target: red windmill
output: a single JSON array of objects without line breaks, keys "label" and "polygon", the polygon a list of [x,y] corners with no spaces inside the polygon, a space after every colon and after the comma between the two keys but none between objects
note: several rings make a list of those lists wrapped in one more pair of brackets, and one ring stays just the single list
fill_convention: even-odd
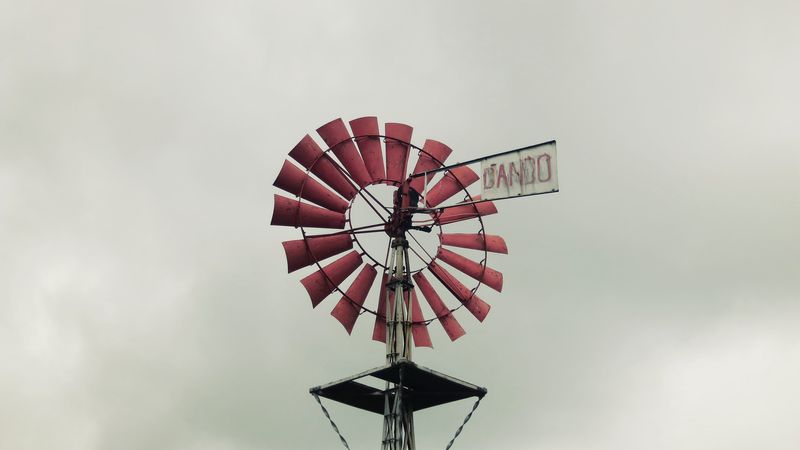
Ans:
[{"label": "red windmill", "polygon": [[[342,119],[336,119],[316,129],[327,150],[308,134],[288,153],[295,162],[285,161],[274,185],[296,198],[275,195],[272,225],[299,227],[302,239],[283,242],[289,273],[311,266],[313,271],[301,280],[314,308],[334,293],[339,297],[331,312],[350,334],[363,312],[374,316],[372,339],[386,343],[386,365],[310,390],[319,403],[320,396],[384,415],[382,449],[415,449],[413,411],[473,396],[478,397],[474,410],[487,390],[411,363],[412,346],[433,347],[427,326],[437,320],[452,341],[466,334],[455,314],[463,308],[482,323],[491,307],[476,294],[482,284],[500,293],[504,276],[487,265],[488,253],[509,253],[502,237],[485,233],[483,217],[497,213],[493,200],[558,191],[554,141],[452,165],[444,165],[452,150],[441,142],[427,139],[421,148],[411,143],[412,127],[397,123],[386,123],[382,134],[376,117],[365,117],[349,121],[350,131]],[[353,212],[356,202],[372,212],[370,223],[358,223]],[[385,381],[385,389],[374,388],[356,381],[369,376]],[[366,236],[380,234],[388,240],[377,249],[365,242]],[[435,232],[439,239],[434,249],[421,241]],[[468,189],[478,181],[483,196],[471,194]],[[431,311],[426,315],[417,294],[418,288]],[[375,303],[366,302],[373,287],[377,288]],[[380,190],[391,194],[390,201],[380,199]],[[468,166],[481,163],[481,176]]]}]

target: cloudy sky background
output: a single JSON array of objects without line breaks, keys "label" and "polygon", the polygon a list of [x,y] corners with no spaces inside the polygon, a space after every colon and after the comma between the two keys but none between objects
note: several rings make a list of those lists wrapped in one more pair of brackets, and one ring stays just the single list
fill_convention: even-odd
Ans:
[{"label": "cloudy sky background", "polygon": [[[452,344],[434,323],[435,351],[416,351],[417,362],[487,387],[490,392],[454,449],[796,449],[800,438],[800,238],[800,130],[800,34],[796,22],[800,8],[791,1],[403,2],[121,1],[4,1],[0,1],[0,382],[0,449],[204,450],[337,448],[339,443],[306,389],[382,363],[382,346],[369,340],[371,323],[361,321],[350,338],[328,314],[333,299],[312,310],[297,274],[287,275],[280,242],[297,236],[296,230],[269,228],[274,178],[287,153],[302,136],[331,119],[372,115],[413,125],[416,144],[429,137],[448,143],[461,160],[553,139],[559,142],[560,193],[498,204],[501,213],[486,220],[489,232],[505,236],[512,254],[491,260],[506,275],[503,295],[483,290],[493,313],[480,325],[468,315],[459,316],[469,334]],[[416,415],[419,448],[443,448],[472,403],[466,401]],[[381,417],[329,405],[352,448],[377,448]]]}]

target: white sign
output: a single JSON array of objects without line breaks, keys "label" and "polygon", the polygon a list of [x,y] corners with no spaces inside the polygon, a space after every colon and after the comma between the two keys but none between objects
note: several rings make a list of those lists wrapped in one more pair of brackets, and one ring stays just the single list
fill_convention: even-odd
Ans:
[{"label": "white sign", "polygon": [[491,157],[481,161],[481,175],[482,199],[487,200],[499,198],[551,192],[558,190],[556,143],[552,141],[547,143]]}]

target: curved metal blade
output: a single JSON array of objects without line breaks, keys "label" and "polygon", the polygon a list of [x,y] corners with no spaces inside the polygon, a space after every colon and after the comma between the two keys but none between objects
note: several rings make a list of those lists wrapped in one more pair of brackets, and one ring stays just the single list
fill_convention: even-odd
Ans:
[{"label": "curved metal blade", "polygon": [[352,138],[346,126],[341,118],[338,118],[317,129],[318,133],[326,143],[355,181],[362,187],[366,186],[372,182],[371,177],[360,154],[351,140]]},{"label": "curved metal blade", "polygon": [[330,257],[336,255],[353,248],[353,242],[350,234],[338,234],[340,235],[312,237],[305,239],[286,241],[282,243],[286,256],[289,274],[299,269],[313,264],[317,261],[321,261]]},{"label": "curved metal blade", "polygon": [[351,120],[349,123],[362,157],[364,164],[372,179],[372,182],[377,182],[386,178],[383,156],[383,149],[379,138],[380,132],[377,117],[369,116]]},{"label": "curved metal blade", "polygon": [[407,166],[409,154],[409,145],[413,130],[410,126],[398,123],[385,123],[386,141],[386,178],[390,181],[394,182],[398,184],[404,181],[407,176]]},{"label": "curved metal blade", "polygon": [[421,272],[417,272],[413,277],[417,285],[433,311],[449,338],[454,341],[465,334],[465,332],[459,323],[435,291],[433,287],[427,279]]},{"label": "curved metal blade", "polygon": [[284,161],[282,168],[273,185],[285,191],[293,194],[325,208],[343,213],[347,210],[349,203],[343,199],[288,161]]},{"label": "curved metal blade", "polygon": [[[434,221],[441,225],[472,219],[497,213],[497,209],[492,201],[456,206],[445,209],[439,213],[433,214]],[[473,197],[474,201],[480,200],[480,196]]]},{"label": "curved metal blade", "polygon": [[463,256],[446,249],[440,247],[435,257],[464,273],[474,279],[480,281],[498,292],[502,292],[503,276],[499,271],[483,266],[479,263],[471,260]]},{"label": "curved metal blade", "polygon": [[429,190],[426,200],[426,204],[430,207],[435,207],[475,182],[479,179],[479,175],[467,166],[459,166],[450,170],[440,179],[438,183]]},{"label": "curved metal blade", "polygon": [[379,298],[373,330],[372,340],[386,343],[386,309],[387,297],[392,297],[388,299],[390,304],[389,309],[392,310],[394,301],[393,296],[388,295],[386,287],[388,280],[388,274],[384,273],[382,276],[380,288],[378,294]]},{"label": "curved metal blade", "polygon": [[428,267],[432,274],[478,319],[481,323],[489,313],[490,306],[482,300],[474,293],[460,282],[442,267],[434,262],[431,262]]},{"label": "curved metal blade", "polygon": [[362,259],[357,251],[353,251],[327,265],[321,269],[302,279],[301,282],[309,294],[312,303],[312,307],[316,307],[320,302],[334,291],[336,287],[340,284],[362,264]]},{"label": "curved metal blade", "polygon": [[411,329],[414,345],[417,347],[426,347],[433,348],[432,342],[425,323],[416,323],[425,321],[415,290],[413,288],[409,291],[406,291],[406,304],[408,304],[409,293],[410,291],[411,309],[410,307],[412,324]]},{"label": "curved metal blade", "polygon": [[470,249],[481,250],[485,250],[489,252],[508,254],[508,249],[503,238],[496,235],[490,235],[478,233],[474,234],[464,233],[443,233],[439,236],[441,244],[451,246]]},{"label": "curved metal blade", "polygon": [[[418,159],[412,172],[413,174],[422,173],[426,171],[436,169],[442,166],[452,151],[447,145],[437,141],[428,139],[424,142],[423,149],[424,153],[420,152]],[[423,177],[419,177],[415,178],[410,182],[410,186],[419,193],[423,193],[425,187],[425,183],[429,183],[435,174],[430,174]]]},{"label": "curved metal blade", "polygon": [[377,272],[375,268],[369,264],[365,264],[363,268],[346,292],[346,296],[343,296],[331,312],[331,315],[337,319],[344,327],[348,334],[351,334],[355,323],[361,311],[361,307],[366,299],[368,293],[376,277]]},{"label": "curved metal blade", "polygon": [[345,217],[343,213],[332,211],[324,208],[302,203],[298,201],[274,194],[274,207],[271,225],[299,227],[312,227],[323,228],[344,229]]},{"label": "curved metal blade", "polygon": [[289,153],[290,156],[304,167],[308,169],[321,180],[346,199],[351,201],[358,192],[329,156],[324,154],[315,141],[307,134]]}]

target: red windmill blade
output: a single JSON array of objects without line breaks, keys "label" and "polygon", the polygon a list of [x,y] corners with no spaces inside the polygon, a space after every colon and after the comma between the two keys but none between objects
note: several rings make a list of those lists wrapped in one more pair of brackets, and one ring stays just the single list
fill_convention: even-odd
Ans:
[{"label": "red windmill blade", "polygon": [[353,143],[350,134],[341,118],[332,121],[317,129],[318,133],[332,150],[338,159],[360,187],[368,186],[372,181],[372,178],[369,173],[360,154]]},{"label": "red windmill blade", "polygon": [[[492,201],[485,202],[466,204],[460,206],[456,206],[443,210],[442,212],[433,214],[434,220],[438,225],[444,225],[490,215],[495,214],[498,212]],[[473,201],[478,201],[482,198],[478,195],[473,197]]]},{"label": "red windmill blade", "polygon": [[499,236],[493,235],[461,233],[442,233],[439,237],[442,245],[478,250],[484,250],[489,252],[507,254],[508,250],[505,242],[503,238]]},{"label": "red windmill blade", "polygon": [[349,335],[351,333],[356,321],[361,311],[361,307],[366,299],[369,291],[377,275],[377,271],[371,265],[367,264],[363,268],[350,287],[334,308],[331,313],[345,328]]},{"label": "red windmill blade", "polygon": [[330,294],[351,274],[361,265],[362,261],[361,255],[353,251],[343,257],[327,265],[321,269],[302,279],[301,282],[306,289],[311,299],[312,306],[315,307]]},{"label": "red windmill blade", "polygon": [[480,321],[482,322],[489,313],[490,306],[482,300],[473,292],[465,286],[451,274],[439,265],[433,262],[428,266],[431,272],[447,289],[452,294]]},{"label": "red windmill blade", "polygon": [[413,277],[424,296],[449,338],[454,341],[465,334],[465,332],[457,320],[438,295],[433,287],[430,283],[424,276],[422,272],[417,272]]},{"label": "red windmill blade", "polygon": [[498,292],[502,291],[503,278],[502,273],[487,267],[483,264],[473,261],[463,256],[441,247],[437,253],[437,258],[471,277],[485,284]]},{"label": "red windmill blade", "polygon": [[409,145],[413,129],[408,125],[397,123],[388,123],[385,125],[386,133],[386,176],[387,180],[398,184],[405,180],[407,173],[407,165],[409,157]]},{"label": "red windmill blade", "polygon": [[[428,332],[426,322],[415,291],[412,287],[410,291],[405,291],[405,300],[411,312],[411,329],[413,341],[416,347],[425,347],[434,348]],[[408,304],[410,299],[410,306]]]},{"label": "red windmill blade", "polygon": [[[446,160],[453,151],[443,143],[433,140],[427,139],[424,144],[412,173],[422,173],[442,167]],[[418,192],[423,192],[426,184],[433,178],[433,174],[425,175],[427,176],[415,178],[411,181],[410,186]]]},{"label": "red windmill blade", "polygon": [[448,171],[439,181],[439,182],[430,189],[426,197],[426,204],[430,207],[434,207],[439,205],[443,202],[477,181],[480,177],[473,170],[465,166],[460,166]]},{"label": "red windmill blade", "polygon": [[308,237],[304,239],[288,241],[282,243],[286,256],[289,273],[323,260],[335,255],[342,253],[353,248],[352,237],[348,234],[340,234],[336,235],[312,237]]},{"label": "red windmill blade", "polygon": [[[375,316],[375,320],[373,328],[372,340],[386,343],[386,328],[387,324],[386,317],[388,311],[394,309],[393,298],[387,291],[386,287],[388,280],[388,274],[383,274],[381,281],[380,288],[378,292],[378,301]],[[389,303],[388,308],[387,307],[387,302]]]},{"label": "red windmill blade", "polygon": [[370,116],[352,120],[349,123],[366,168],[371,176],[371,182],[375,183],[385,179],[386,175],[383,157],[383,151],[380,139],[380,134],[377,117]]},{"label": "red windmill blade", "polygon": [[276,194],[274,197],[274,208],[271,224],[275,225],[299,227],[310,227],[344,229],[345,219],[344,214],[333,211],[323,208],[302,203]]},{"label": "red windmill blade", "polygon": [[[474,293],[483,283],[497,291],[502,290],[503,275],[486,265],[488,253],[508,253],[507,246],[501,237],[484,233],[483,218],[498,211],[492,202],[480,202],[480,196],[470,194],[468,189],[479,180],[478,174],[465,166],[442,167],[453,151],[440,141],[427,139],[421,149],[411,143],[412,127],[398,123],[385,123],[383,136],[376,116],[367,116],[350,121],[349,126],[340,118],[317,128],[319,135],[329,148],[325,151],[308,134],[288,153],[300,166],[286,160],[273,184],[291,195],[294,199],[276,194],[271,224],[301,228],[302,238],[283,242],[289,273],[313,266],[301,281],[314,307],[336,291],[340,295],[330,314],[351,334],[360,315],[366,312],[375,315],[372,338],[381,342],[397,338],[397,328],[387,334],[387,324],[403,323],[407,330],[404,339],[418,347],[433,347],[427,324],[436,319],[452,341],[464,335],[465,331],[455,316],[462,307],[483,322],[491,307]],[[397,258],[381,262],[385,246],[375,253],[360,239],[363,233],[385,233]],[[372,225],[356,223],[352,205],[364,201],[375,214]],[[439,245],[429,249],[421,246],[413,234],[434,231],[439,230]],[[477,227],[476,233],[448,233],[442,228],[455,222]],[[423,268],[431,272],[448,294],[444,300],[423,273]],[[444,247],[461,248],[483,252],[483,258],[469,258]],[[474,288],[467,287],[441,263],[475,280]],[[419,289],[433,315],[431,320],[426,319],[415,288]],[[391,190],[391,203],[381,203],[373,190]],[[403,304],[395,305],[396,288],[402,290]],[[323,234],[308,231],[312,228],[342,230]],[[409,260],[412,251],[417,260]]]},{"label": "red windmill blade", "polygon": [[347,210],[349,203],[312,178],[306,173],[288,161],[284,161],[282,168],[273,185],[281,189],[325,208],[335,211],[343,213]]},{"label": "red windmill blade", "polygon": [[346,199],[351,200],[355,196],[357,191],[353,185],[337,166],[335,162],[326,154],[325,155],[315,141],[308,134],[288,153],[291,157],[341,195]]}]

